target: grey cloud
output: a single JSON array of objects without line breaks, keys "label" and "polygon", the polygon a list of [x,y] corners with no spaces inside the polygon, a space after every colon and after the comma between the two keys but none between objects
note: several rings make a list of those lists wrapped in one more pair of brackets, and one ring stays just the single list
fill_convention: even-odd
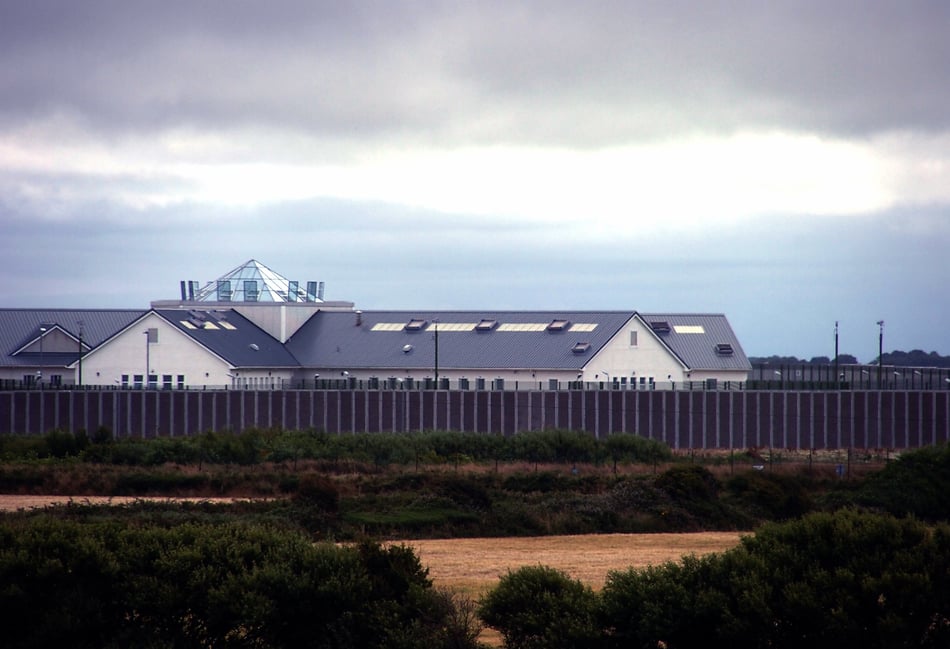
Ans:
[{"label": "grey cloud", "polygon": [[858,134],[899,129],[939,129],[948,127],[950,43],[945,37],[950,7],[944,2],[872,3],[605,2],[601,3],[336,3],[282,2],[129,3],[93,1],[80,3],[6,3],[0,23],[0,54],[7,63],[0,72],[0,115],[9,125],[53,113],[71,114],[105,132],[118,128],[134,131],[183,126],[220,130],[250,125],[353,138],[380,137],[458,141],[521,141],[601,144],[686,130],[782,128]]}]

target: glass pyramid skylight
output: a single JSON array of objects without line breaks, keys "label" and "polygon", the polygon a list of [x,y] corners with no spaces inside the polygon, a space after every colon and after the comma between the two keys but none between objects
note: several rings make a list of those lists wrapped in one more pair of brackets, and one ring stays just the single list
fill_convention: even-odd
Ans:
[{"label": "glass pyramid skylight", "polygon": [[194,301],[219,302],[323,302],[317,282],[308,282],[302,287],[299,282],[289,280],[257,261],[252,259],[232,270],[216,280],[207,283],[195,293]]}]

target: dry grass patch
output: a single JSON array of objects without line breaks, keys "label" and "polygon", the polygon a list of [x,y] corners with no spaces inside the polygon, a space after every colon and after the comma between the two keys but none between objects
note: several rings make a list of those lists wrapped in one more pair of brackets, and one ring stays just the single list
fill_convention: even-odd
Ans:
[{"label": "dry grass patch", "polygon": [[[497,585],[501,576],[520,567],[540,564],[561,570],[595,589],[603,588],[608,571],[650,566],[677,560],[688,554],[701,555],[728,550],[738,545],[741,532],[705,532],[701,533],[621,534],[532,537],[479,538],[395,541],[413,548],[436,586],[448,589],[476,601]],[[502,647],[501,634],[493,629],[484,628],[478,640],[489,647]]]},{"label": "dry grass patch", "polygon": [[436,585],[452,589],[474,598],[482,596],[497,584],[501,576],[522,566],[541,564],[558,569],[596,589],[603,587],[608,571],[659,564],[691,554],[701,555],[727,550],[739,544],[740,532],[704,532],[683,534],[617,534],[535,537],[416,540],[398,542],[413,548]]},{"label": "dry grass patch", "polygon": [[252,500],[248,498],[218,497],[176,497],[154,496],[98,496],[44,495],[0,495],[0,511],[11,511],[41,509],[47,507],[66,505],[70,504],[83,505],[125,505],[140,502],[177,502],[202,503],[206,502],[223,503],[229,503]]}]

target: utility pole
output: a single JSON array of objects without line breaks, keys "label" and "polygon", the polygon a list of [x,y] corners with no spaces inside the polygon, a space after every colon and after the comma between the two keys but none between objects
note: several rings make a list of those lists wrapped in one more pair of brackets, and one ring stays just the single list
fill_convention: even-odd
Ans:
[{"label": "utility pole", "polygon": [[834,336],[835,343],[834,350],[834,378],[836,389],[840,389],[841,385],[839,374],[839,362],[838,358],[839,354],[839,338],[838,321],[835,321]]},{"label": "utility pole", "polygon": [[45,361],[44,350],[44,340],[47,330],[47,326],[40,326],[40,370],[37,371],[38,387],[42,388],[43,373],[43,369]]},{"label": "utility pole", "polygon": [[884,324],[884,320],[877,321],[879,328],[879,362],[878,385],[879,390],[883,388],[883,346]]},{"label": "utility pole", "polygon": [[82,369],[83,347],[83,327],[84,323],[81,319],[78,323],[79,328],[78,333],[78,351],[79,355],[78,360],[78,368],[77,385],[82,386],[83,382]]},{"label": "utility pole", "polygon": [[435,318],[434,323],[434,365],[435,388],[439,389],[439,332],[438,328],[439,320]]}]

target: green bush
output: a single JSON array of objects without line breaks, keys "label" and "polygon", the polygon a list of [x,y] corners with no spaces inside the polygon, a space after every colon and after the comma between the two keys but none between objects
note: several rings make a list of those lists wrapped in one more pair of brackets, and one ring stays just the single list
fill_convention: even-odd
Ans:
[{"label": "green bush", "polygon": [[727,493],[733,498],[751,508],[757,517],[766,520],[779,521],[800,517],[814,509],[815,505],[802,479],[775,473],[755,471],[746,471],[728,478],[725,485]]},{"label": "green bush", "polygon": [[596,647],[600,637],[597,623],[597,596],[590,588],[555,569],[543,566],[531,566],[521,568],[502,577],[498,586],[480,602],[479,614],[487,625],[501,632],[507,649],[572,649],[576,647]]},{"label": "green bush", "polygon": [[829,649],[846,646],[881,648],[946,647],[950,641],[950,527],[944,524],[933,529],[911,520],[845,511],[834,514],[811,514],[797,521],[766,525],[732,551],[699,559],[693,558],[641,571],[611,573],[602,594],[603,624],[612,646],[654,648],[661,642],[670,647],[719,646]]},{"label": "green bush", "polygon": [[950,519],[950,500],[947,496],[950,491],[950,446],[941,445],[904,452],[897,460],[890,463],[882,470],[870,476],[859,489],[855,497],[857,503],[866,506],[879,508],[898,516],[911,515],[924,520],[934,521]]},{"label": "green bush", "polygon": [[302,535],[259,525],[227,525],[126,526],[114,523],[81,523],[38,517],[0,523],[0,622],[4,630],[3,646],[11,648],[48,646],[91,647],[284,647],[414,649],[462,649],[475,646],[473,621],[455,610],[455,600],[433,589],[417,558],[408,548],[367,544],[351,547],[312,543]]}]

